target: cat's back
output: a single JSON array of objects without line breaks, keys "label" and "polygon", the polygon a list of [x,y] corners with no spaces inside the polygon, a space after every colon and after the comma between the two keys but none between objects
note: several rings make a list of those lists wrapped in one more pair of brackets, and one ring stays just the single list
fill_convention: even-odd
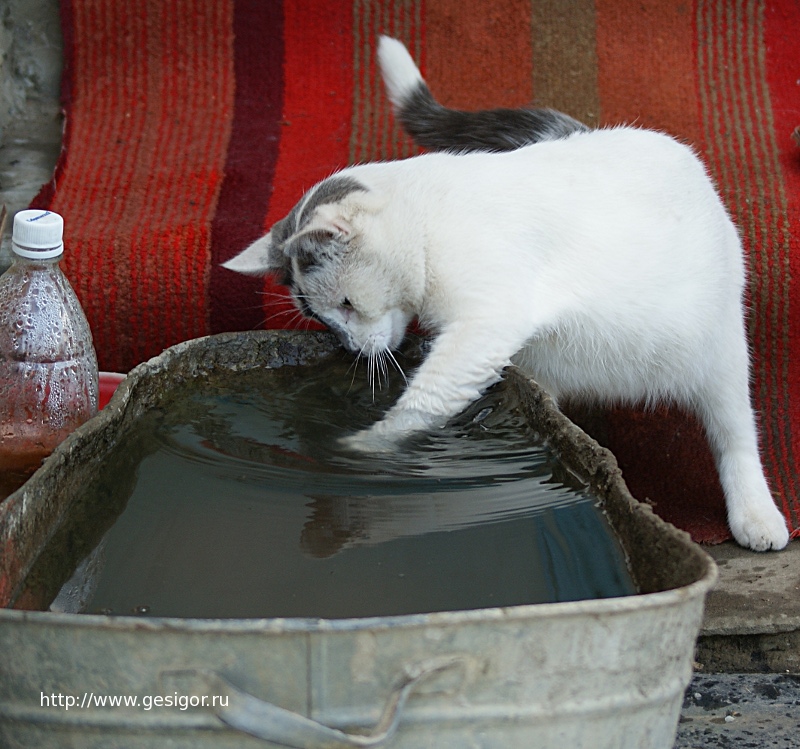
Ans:
[{"label": "cat's back", "polygon": [[656,131],[629,127],[616,127],[575,134],[562,139],[537,143],[519,150],[495,155],[511,166],[516,161],[525,169],[540,170],[540,174],[551,176],[555,179],[566,178],[575,186],[574,176],[580,174],[585,179],[596,176],[611,183],[616,179],[629,180],[643,179],[650,183],[675,177],[682,180],[693,179],[705,186],[708,182],[705,168],[691,148],[672,137]]},{"label": "cat's back", "polygon": [[696,256],[695,242],[701,242],[711,249],[702,252],[710,263],[716,251],[736,252],[735,242],[719,241],[734,234],[730,219],[704,167],[691,148],[660,132],[628,127],[618,127],[574,134],[562,139],[540,142],[509,152],[431,153],[400,161],[372,164],[351,168],[367,187],[387,195],[385,216],[393,216],[397,225],[412,222],[422,225],[428,235],[440,238],[442,252],[456,246],[455,252],[462,258],[470,245],[469,238],[480,237],[496,246],[503,236],[516,247],[530,247],[529,261],[538,262],[551,252],[563,257],[566,247],[597,248],[597,257],[623,256],[624,263],[632,251],[665,255],[677,252]]},{"label": "cat's back", "polygon": [[605,154],[616,153],[622,156],[635,153],[648,153],[657,156],[684,157],[695,161],[694,151],[674,137],[657,130],[622,125],[602,128],[575,133],[563,138],[540,142],[532,145],[539,147],[540,151],[553,148],[562,149],[566,146],[571,151],[585,150],[588,152],[596,149]]},{"label": "cat's back", "polygon": [[594,232],[601,228],[620,241],[630,231],[643,235],[668,229],[672,232],[728,232],[729,218],[704,165],[690,147],[665,134],[650,130],[621,127],[576,134],[564,139],[534,144],[518,151],[494,155],[503,161],[498,172],[505,176],[514,202],[536,222],[555,222],[585,234]]},{"label": "cat's back", "polygon": [[[429,153],[401,161],[365,165],[353,168],[369,182],[390,192],[411,190],[414,195],[440,194],[467,207],[470,201],[495,203],[494,197],[527,195],[543,205],[556,204],[568,196],[579,202],[606,198],[611,201],[636,196],[659,195],[688,203],[699,198],[715,203],[716,194],[704,167],[691,148],[660,132],[630,127],[617,127],[577,133],[561,139],[540,142],[508,152]],[[430,205],[432,209],[439,203],[435,200]]]}]

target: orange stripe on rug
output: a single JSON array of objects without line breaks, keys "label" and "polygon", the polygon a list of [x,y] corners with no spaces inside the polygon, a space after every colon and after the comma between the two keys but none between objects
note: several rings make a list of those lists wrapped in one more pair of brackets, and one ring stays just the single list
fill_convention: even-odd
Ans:
[{"label": "orange stripe on rug", "polygon": [[511,107],[530,105],[533,99],[532,80],[531,21],[530,0],[499,0],[489,3],[478,0],[438,0],[427,4],[424,10],[426,78],[435,96],[444,104],[455,108],[476,109],[502,106]]},{"label": "orange stripe on rug", "polygon": [[534,100],[537,106],[549,107],[565,112],[591,126],[597,126],[600,107],[598,92],[595,9],[594,0],[576,0],[566,3],[561,0],[542,0],[531,4],[532,18],[533,80]]},{"label": "orange stripe on rug", "polygon": [[694,20],[690,3],[676,3],[672,0],[596,0],[598,80],[602,124],[614,125],[623,123],[662,130],[695,144],[700,134],[696,97]]},{"label": "orange stripe on rug", "polygon": [[353,0],[353,35],[354,39],[353,78],[353,114],[350,145],[350,163],[357,163],[378,160],[405,158],[418,152],[392,115],[391,106],[385,92],[377,61],[377,39],[381,33],[401,40],[419,63],[422,53],[422,0]]}]

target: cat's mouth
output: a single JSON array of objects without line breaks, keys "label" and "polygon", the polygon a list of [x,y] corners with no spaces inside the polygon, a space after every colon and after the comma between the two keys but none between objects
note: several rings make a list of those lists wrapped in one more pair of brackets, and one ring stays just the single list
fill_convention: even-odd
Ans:
[{"label": "cat's mouth", "polygon": [[334,330],[345,348],[351,353],[368,358],[375,357],[379,357],[391,351],[392,347],[390,338],[386,335],[382,333],[372,334],[365,339],[363,343],[359,343],[348,331],[341,332]]},{"label": "cat's mouth", "polygon": [[399,309],[391,309],[372,325],[354,325],[344,324],[334,316],[316,313],[303,295],[296,295],[296,302],[303,315],[324,325],[335,334],[344,348],[350,353],[369,358],[391,356],[391,351],[398,349],[404,340],[409,317]]}]

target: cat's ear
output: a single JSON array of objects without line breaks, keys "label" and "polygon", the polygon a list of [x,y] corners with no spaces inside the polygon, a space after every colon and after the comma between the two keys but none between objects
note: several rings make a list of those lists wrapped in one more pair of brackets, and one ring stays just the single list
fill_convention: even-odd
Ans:
[{"label": "cat's ear", "polygon": [[255,241],[239,254],[221,265],[227,269],[247,275],[262,276],[275,271],[284,270],[288,262],[282,251],[275,246],[272,239],[272,232],[269,233]]},{"label": "cat's ear", "polygon": [[305,230],[290,238],[285,245],[283,250],[288,263],[291,259],[297,260],[299,270],[303,273],[320,264],[323,260],[332,258],[339,252],[340,246],[334,233],[320,229],[318,230]]},{"label": "cat's ear", "polygon": [[353,225],[348,211],[338,204],[326,204],[317,208],[311,220],[306,226],[306,230],[328,234],[333,238],[345,242],[349,240],[353,233]]},{"label": "cat's ear", "polygon": [[350,221],[337,206],[325,205],[317,209],[311,221],[299,232],[287,239],[282,250],[286,257],[296,259],[301,269],[305,271],[326,259],[330,259],[342,251],[353,235],[353,227]]}]

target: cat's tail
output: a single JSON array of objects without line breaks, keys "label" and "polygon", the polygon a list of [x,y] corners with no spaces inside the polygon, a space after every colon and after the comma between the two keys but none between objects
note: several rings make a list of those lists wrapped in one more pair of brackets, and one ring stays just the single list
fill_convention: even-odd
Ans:
[{"label": "cat's tail", "polygon": [[435,100],[406,47],[396,39],[380,36],[378,48],[378,58],[387,92],[402,126],[418,145],[433,150],[460,151],[509,151],[544,140],[557,139],[588,130],[586,125],[563,113],[549,109],[496,109],[471,112],[446,108]]}]

